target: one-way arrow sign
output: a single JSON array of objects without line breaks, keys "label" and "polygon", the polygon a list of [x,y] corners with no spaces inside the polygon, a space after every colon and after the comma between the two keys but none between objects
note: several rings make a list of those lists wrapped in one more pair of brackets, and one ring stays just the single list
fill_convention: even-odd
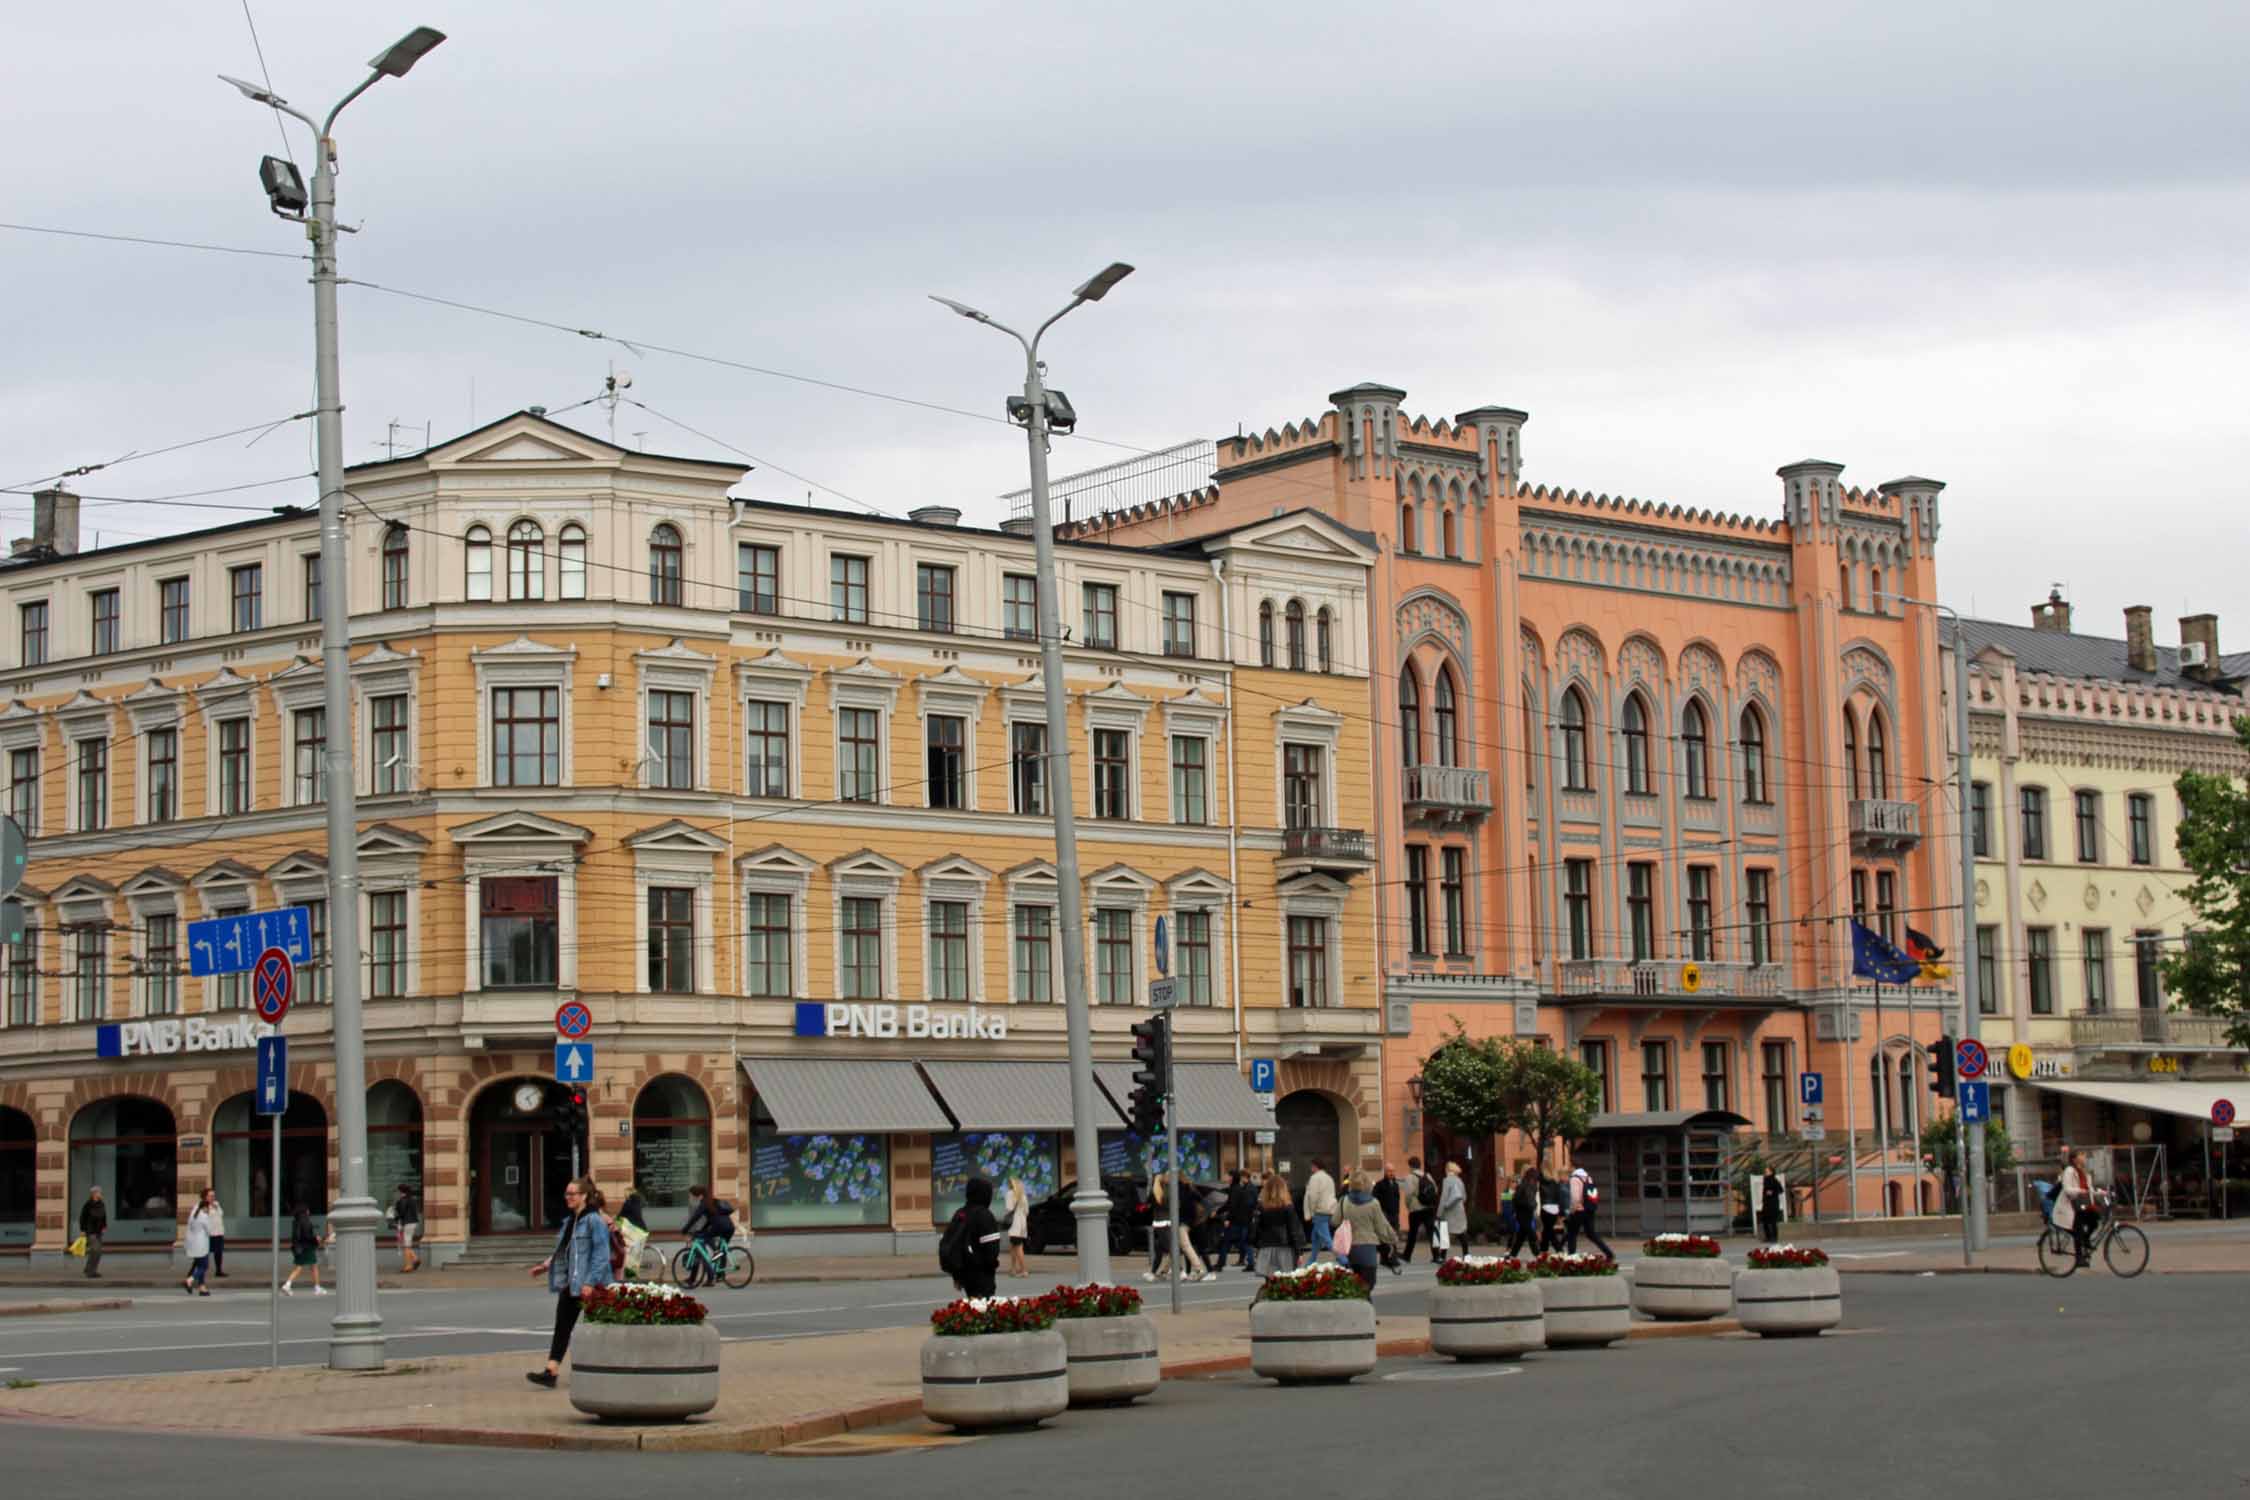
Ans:
[{"label": "one-way arrow sign", "polygon": [[555,1075],[559,1081],[566,1083],[590,1083],[594,1067],[594,1048],[591,1043],[575,1041],[571,1042],[558,1042],[555,1048]]}]

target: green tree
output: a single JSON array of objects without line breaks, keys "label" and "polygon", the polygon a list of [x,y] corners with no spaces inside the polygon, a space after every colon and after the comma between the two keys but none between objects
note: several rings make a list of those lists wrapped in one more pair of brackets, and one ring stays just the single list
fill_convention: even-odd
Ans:
[{"label": "green tree", "polygon": [[1428,1116],[1453,1133],[1479,1139],[1495,1136],[1507,1127],[1507,1116],[1500,1100],[1503,1074],[1499,1043],[1491,1037],[1470,1039],[1459,1019],[1454,1018],[1454,1031],[1423,1064],[1421,1106]]},{"label": "green tree", "polygon": [[1575,1142],[1586,1136],[1601,1096],[1601,1078],[1579,1061],[1527,1040],[1516,1039],[1499,1044],[1497,1050],[1500,1069],[1499,1096],[1505,1127],[1519,1130],[1534,1139],[1536,1160],[1545,1163],[1550,1144],[1556,1141]]},{"label": "green tree", "polygon": [[[2191,939],[2160,958],[2160,971],[2167,990],[2190,1010],[2228,1018],[2231,1044],[2250,1048],[2250,780],[2187,771],[2176,782],[2182,810],[2176,846],[2195,879],[2185,893],[2196,914]],[[2244,754],[2250,757],[2250,716],[2239,716],[2233,725]]]},{"label": "green tree", "polygon": [[[1924,1151],[1941,1171],[1950,1175],[1959,1171],[1960,1126],[1957,1114],[1949,1114],[1923,1125],[1920,1139]],[[2016,1165],[2013,1143],[2003,1122],[1997,1119],[1987,1119],[1985,1123],[1985,1165],[1989,1177]]]}]

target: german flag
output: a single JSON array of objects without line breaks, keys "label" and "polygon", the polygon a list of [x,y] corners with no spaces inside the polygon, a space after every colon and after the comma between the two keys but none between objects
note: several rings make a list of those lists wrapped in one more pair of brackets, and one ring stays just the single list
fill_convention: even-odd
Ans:
[{"label": "german flag", "polygon": [[1921,965],[1919,978],[1925,982],[1941,982],[1951,978],[1950,968],[1941,963],[1945,950],[1925,934],[1909,926],[1906,930],[1906,955]]}]

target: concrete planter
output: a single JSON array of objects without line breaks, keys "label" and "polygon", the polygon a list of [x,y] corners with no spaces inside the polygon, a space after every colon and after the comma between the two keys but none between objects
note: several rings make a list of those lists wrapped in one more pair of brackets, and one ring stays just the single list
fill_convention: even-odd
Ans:
[{"label": "concrete planter", "polygon": [[1541,1278],[1535,1282],[1543,1297],[1545,1338],[1548,1348],[1602,1347],[1627,1337],[1631,1323],[1629,1292],[1621,1275]]},{"label": "concrete planter", "polygon": [[1055,1326],[1066,1348],[1069,1404],[1074,1407],[1125,1405],[1154,1391],[1161,1380],[1156,1327],[1146,1316],[1133,1316],[1059,1319]]},{"label": "concrete planter", "polygon": [[1840,1278],[1833,1266],[1792,1269],[1743,1269],[1736,1277],[1734,1292],[1735,1313],[1744,1328],[1766,1336],[1810,1336],[1841,1323]]},{"label": "concrete planter", "polygon": [[1638,1313],[1657,1320],[1690,1321],[1726,1316],[1732,1304],[1734,1268],[1726,1259],[1642,1256],[1633,1269],[1632,1308]]},{"label": "concrete planter", "polygon": [[1542,1349],[1546,1344],[1544,1299],[1538,1282],[1522,1282],[1514,1284],[1438,1287],[1431,1293],[1429,1321],[1432,1352],[1459,1360],[1507,1358]]},{"label": "concrete planter", "polygon": [[641,1422],[678,1421],[710,1411],[720,1395],[720,1336],[711,1325],[618,1325],[581,1322],[575,1331],[569,1355],[568,1392],[574,1408],[605,1420]]},{"label": "concrete planter", "polygon": [[1032,1426],[1065,1410],[1071,1401],[1063,1335],[1049,1329],[1041,1332],[928,1337],[921,1348],[922,1400],[925,1414],[934,1422],[964,1430],[995,1429]]},{"label": "concrete planter", "polygon": [[1252,1372],[1285,1384],[1347,1381],[1372,1371],[1376,1363],[1376,1321],[1372,1301],[1361,1299],[1329,1301],[1258,1301],[1250,1307]]}]

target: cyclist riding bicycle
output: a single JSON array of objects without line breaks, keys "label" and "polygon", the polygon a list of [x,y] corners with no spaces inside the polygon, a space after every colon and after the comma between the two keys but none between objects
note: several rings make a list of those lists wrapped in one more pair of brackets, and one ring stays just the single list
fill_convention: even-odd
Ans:
[{"label": "cyclist riding bicycle", "polygon": [[700,1236],[714,1256],[722,1256],[736,1233],[732,1205],[712,1194],[706,1186],[698,1185],[690,1188],[691,1212],[683,1228],[683,1233],[692,1240]]},{"label": "cyclist riding bicycle", "polygon": [[2073,1236],[2075,1256],[2079,1265],[2084,1266],[2090,1262],[2090,1244],[2101,1215],[2101,1204],[2088,1174],[2083,1151],[2073,1150],[2068,1153],[2054,1200],[2053,1223]]}]

